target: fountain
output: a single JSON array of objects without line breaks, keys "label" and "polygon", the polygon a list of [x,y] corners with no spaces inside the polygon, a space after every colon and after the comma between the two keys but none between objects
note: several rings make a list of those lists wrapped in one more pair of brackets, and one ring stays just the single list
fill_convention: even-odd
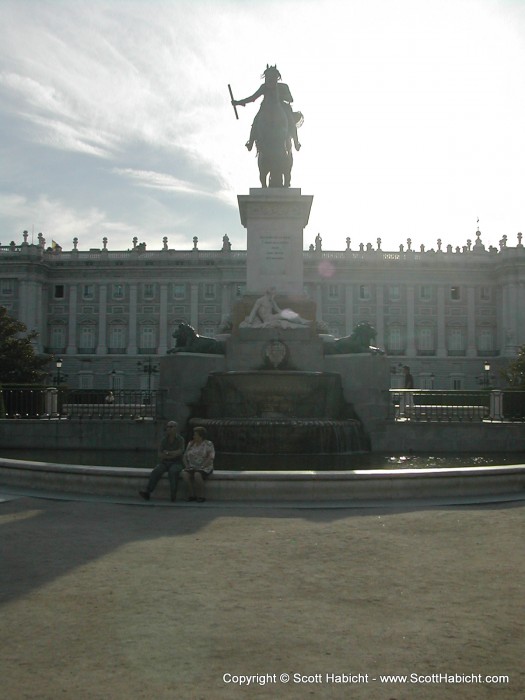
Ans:
[{"label": "fountain", "polygon": [[[183,426],[201,425],[207,428],[217,452],[216,469],[270,469],[275,470],[332,469],[337,465],[345,467],[342,456],[371,451],[370,433],[386,405],[385,387],[389,386],[389,366],[385,356],[370,353],[368,343],[340,354],[329,351],[327,340],[318,333],[316,303],[304,294],[303,269],[303,228],[307,223],[313,198],[302,194],[300,189],[251,189],[249,195],[238,196],[241,220],[247,229],[247,292],[232,306],[231,333],[217,340],[200,338],[188,324],[181,323],[174,334],[177,340],[176,352],[162,358],[160,365],[161,386],[167,390],[166,412]],[[357,352],[350,360],[347,352]]]},{"label": "fountain", "polygon": [[210,374],[202,391],[199,403],[194,408],[190,424],[206,426],[217,451],[219,460],[230,465],[242,461],[245,466],[271,468],[290,468],[290,462],[294,461],[304,467],[304,460],[298,459],[300,455],[348,454],[370,450],[370,442],[352,406],[344,401],[341,378],[337,373],[279,370],[217,372]]}]

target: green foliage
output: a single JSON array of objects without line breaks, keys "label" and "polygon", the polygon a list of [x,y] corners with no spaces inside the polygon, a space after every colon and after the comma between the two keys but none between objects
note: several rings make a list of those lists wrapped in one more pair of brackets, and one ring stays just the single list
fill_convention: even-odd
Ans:
[{"label": "green foliage", "polygon": [[34,384],[42,381],[46,374],[45,368],[50,360],[50,356],[43,356],[36,353],[32,342],[38,335],[35,331],[27,332],[27,327],[21,322],[11,317],[4,306],[0,306],[0,383],[23,383]]},{"label": "green foliage", "polygon": [[508,367],[501,372],[502,377],[506,380],[510,387],[518,389],[525,389],[525,345],[520,347],[516,359],[509,363]]}]

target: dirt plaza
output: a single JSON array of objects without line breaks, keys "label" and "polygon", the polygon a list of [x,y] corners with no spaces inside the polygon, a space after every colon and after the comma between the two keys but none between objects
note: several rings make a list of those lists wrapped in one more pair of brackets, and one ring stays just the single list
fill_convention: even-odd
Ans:
[{"label": "dirt plaza", "polygon": [[7,700],[106,699],[213,700],[255,698],[352,698],[377,700],[518,698],[525,693],[522,653],[525,566],[523,558],[524,502],[448,506],[401,503],[373,508],[251,505],[111,502],[98,499],[67,500],[5,494],[0,500],[1,552],[0,588],[1,598],[2,697]]}]

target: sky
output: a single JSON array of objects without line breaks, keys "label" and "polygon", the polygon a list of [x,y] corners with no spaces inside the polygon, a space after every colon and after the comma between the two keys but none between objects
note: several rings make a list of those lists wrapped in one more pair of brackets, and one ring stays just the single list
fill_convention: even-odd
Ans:
[{"label": "sky", "polygon": [[306,121],[299,131],[302,150],[295,154],[291,185],[314,197],[310,220],[304,232],[305,250],[320,233],[324,250],[345,250],[348,236],[353,250],[368,242],[394,252],[410,238],[414,249],[467,244],[479,225],[485,245],[496,245],[505,234],[511,247],[525,227],[525,0],[71,0],[0,0],[0,243],[21,242],[24,229],[35,242],[39,232],[69,250],[77,236],[79,250],[101,247],[105,236],[110,250],[128,250],[135,236],[151,250],[159,250],[166,235],[170,249],[189,249],[197,235],[200,249],[219,249],[226,233],[235,249],[246,249],[246,236],[237,207],[237,196],[259,186],[256,158],[244,148],[258,103],[240,107],[237,121],[227,92],[230,83],[236,100],[255,93],[266,65],[276,63]]}]

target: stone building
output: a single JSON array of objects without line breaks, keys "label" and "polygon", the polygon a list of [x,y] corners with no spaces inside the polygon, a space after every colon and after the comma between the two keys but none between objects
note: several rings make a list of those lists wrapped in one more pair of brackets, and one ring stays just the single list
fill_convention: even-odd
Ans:
[{"label": "stone building", "polygon": [[[129,251],[111,251],[105,237],[100,248],[81,251],[76,238],[70,251],[57,246],[48,247],[41,233],[36,244],[29,243],[26,231],[21,244],[0,245],[0,302],[11,314],[39,333],[38,350],[60,357],[71,388],[118,389],[155,388],[156,375],[143,367],[155,368],[155,360],[173,346],[172,332],[180,320],[190,323],[202,335],[216,336],[226,326],[234,304],[244,295],[246,280],[246,251],[233,251],[226,235],[219,250],[199,250],[196,236],[189,250],[171,250],[165,237],[161,250],[149,250],[135,238]],[[413,250],[410,239],[395,252],[382,251],[380,241],[353,249],[348,238],[344,251],[323,251],[320,235],[304,254],[304,293],[317,304],[317,317],[334,336],[349,335],[357,323],[367,321],[377,329],[376,345],[385,348],[391,362],[392,386],[401,386],[400,365],[409,364],[418,388],[473,389],[483,382],[499,385],[499,372],[525,343],[525,253],[520,232],[513,247],[504,235],[497,248],[484,246],[478,229],[475,241],[458,248],[443,247],[440,240],[432,250]],[[492,369],[483,370],[487,360]]]}]

